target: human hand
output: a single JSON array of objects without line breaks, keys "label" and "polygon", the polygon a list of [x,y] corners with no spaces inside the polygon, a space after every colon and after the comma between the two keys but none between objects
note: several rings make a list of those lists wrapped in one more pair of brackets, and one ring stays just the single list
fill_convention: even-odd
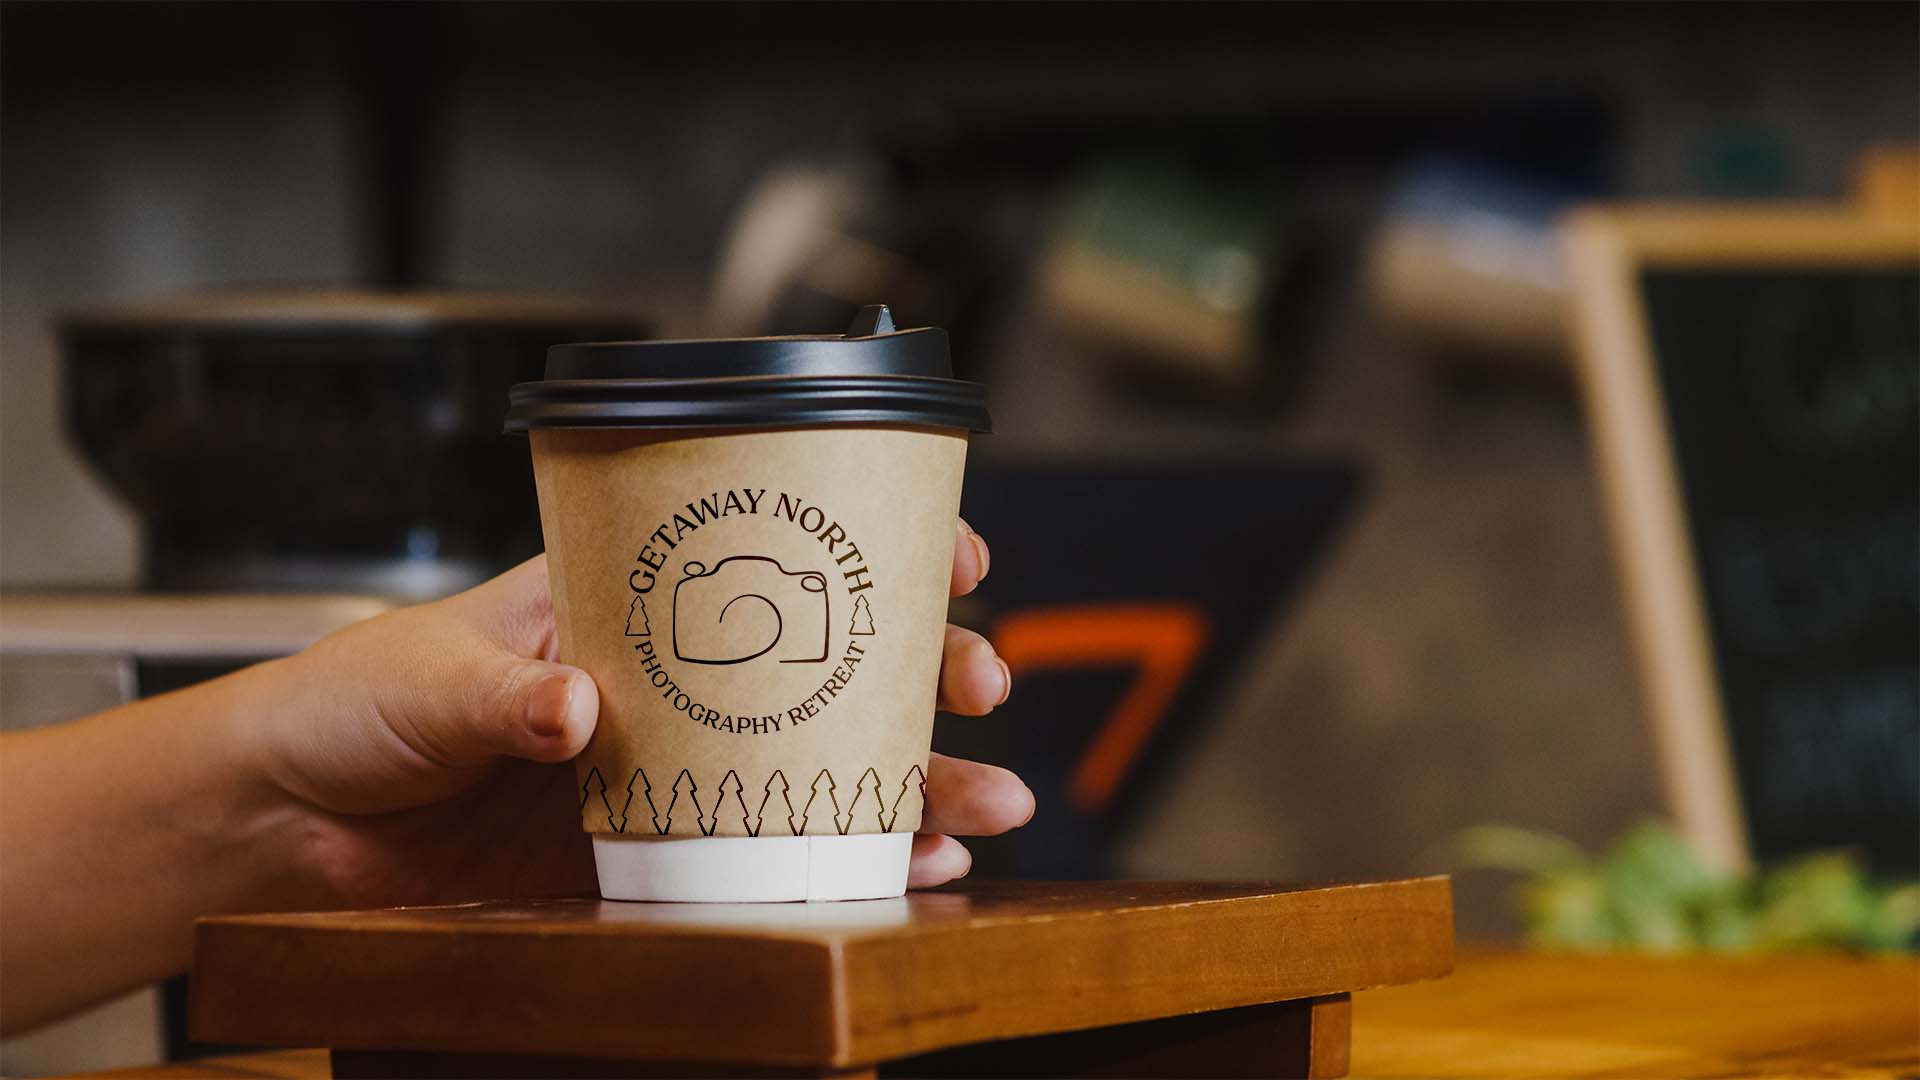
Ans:
[{"label": "human hand", "polygon": [[[584,671],[558,663],[544,556],[456,597],[383,615],[336,634],[280,664],[288,707],[263,720],[251,733],[275,785],[297,804],[302,857],[330,903],[363,906],[591,891],[595,885],[589,841],[578,825],[578,789],[569,760],[587,744],[598,715],[598,690]],[[1033,794],[1005,769],[934,754],[928,768],[922,831],[914,840],[909,886],[927,888],[966,874],[972,859],[953,835],[993,835],[1022,824],[1033,815]],[[979,634],[948,626],[939,684],[938,707],[956,713],[982,715],[1004,701],[1011,684],[1007,668]],[[985,542],[961,522],[952,571],[951,594],[965,595],[985,576],[990,561]]]}]

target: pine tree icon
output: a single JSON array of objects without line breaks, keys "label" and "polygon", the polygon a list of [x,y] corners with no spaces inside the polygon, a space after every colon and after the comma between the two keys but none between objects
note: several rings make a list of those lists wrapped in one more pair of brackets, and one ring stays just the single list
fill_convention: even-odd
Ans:
[{"label": "pine tree icon", "polygon": [[872,613],[866,596],[862,595],[856,597],[852,615],[850,634],[862,636],[872,636],[875,632]]},{"label": "pine tree icon", "polygon": [[650,636],[650,622],[645,608],[643,596],[636,594],[630,607],[625,636]]}]

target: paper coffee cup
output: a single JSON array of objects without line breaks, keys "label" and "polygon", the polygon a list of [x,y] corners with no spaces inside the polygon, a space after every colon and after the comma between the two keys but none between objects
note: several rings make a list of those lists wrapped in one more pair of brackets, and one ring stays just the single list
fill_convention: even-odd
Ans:
[{"label": "paper coffee cup", "polygon": [[847,336],[565,345],[550,349],[546,380],[514,387],[507,427],[530,435],[562,660],[590,672],[601,692],[599,728],[577,761],[583,826],[591,833],[603,896],[618,900],[753,901],[878,898],[904,893],[911,837],[920,822],[967,434],[990,428],[982,387],[952,379],[942,330],[894,331],[883,308],[871,308]]}]

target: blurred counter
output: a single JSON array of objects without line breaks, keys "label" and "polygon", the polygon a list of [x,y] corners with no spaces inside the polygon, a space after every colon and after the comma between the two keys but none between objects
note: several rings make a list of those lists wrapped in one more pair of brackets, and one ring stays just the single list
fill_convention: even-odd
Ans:
[{"label": "blurred counter", "polygon": [[1473,1078],[1610,1076],[1819,1077],[1911,1077],[1920,1067],[1920,960],[1813,953],[1743,957],[1464,951],[1448,979],[1355,995],[1351,1071],[1353,1077]]},{"label": "blurred counter", "polygon": [[189,595],[78,593],[10,593],[0,596],[0,655],[130,656],[142,659],[221,660],[247,661],[289,654],[342,627],[379,614],[394,606],[391,601],[371,596],[320,594],[255,595],[251,594]]}]

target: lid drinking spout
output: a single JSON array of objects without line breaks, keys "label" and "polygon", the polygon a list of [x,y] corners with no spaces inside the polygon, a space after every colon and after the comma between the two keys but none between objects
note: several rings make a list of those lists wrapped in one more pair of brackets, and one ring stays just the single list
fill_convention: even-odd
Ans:
[{"label": "lid drinking spout", "polygon": [[844,336],[848,338],[861,338],[894,333],[896,329],[890,310],[887,305],[870,305],[862,308],[856,315]]}]

